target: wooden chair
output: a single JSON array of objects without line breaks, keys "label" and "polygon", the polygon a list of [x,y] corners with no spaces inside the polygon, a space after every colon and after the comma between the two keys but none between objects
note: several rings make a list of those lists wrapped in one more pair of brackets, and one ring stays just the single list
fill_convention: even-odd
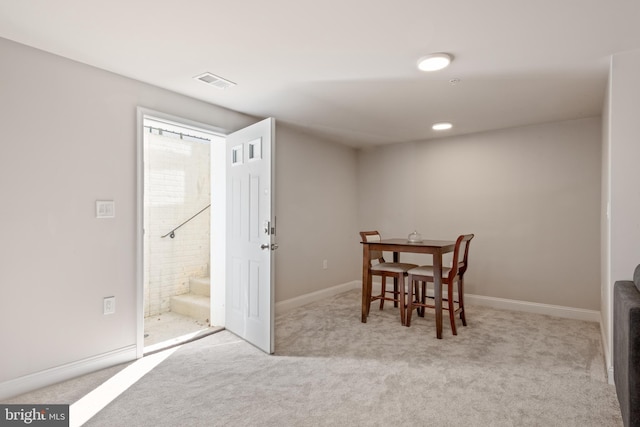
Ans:
[{"label": "wooden chair", "polygon": [[[383,252],[378,250],[371,250],[370,255],[371,261],[369,267],[372,276],[377,276],[381,277],[381,291],[379,295],[371,296],[370,301],[380,300],[380,310],[383,309],[385,301],[394,301],[394,307],[400,307],[400,316],[402,325],[405,325],[405,311],[406,303],[403,297],[405,293],[403,288],[401,293],[398,286],[405,286],[405,278],[409,270],[418,267],[416,264],[393,262],[386,262],[383,256]],[[381,240],[380,234],[376,231],[364,231],[359,233],[363,241],[369,242]],[[387,291],[386,284],[386,278],[393,278],[393,291]],[[392,293],[394,297],[388,297],[387,293]]]},{"label": "wooden chair", "polygon": [[[463,326],[467,325],[465,316],[464,305],[464,275],[468,267],[468,255],[470,243],[475,234],[460,235],[456,241],[451,267],[442,267],[442,282],[441,293],[446,284],[447,290],[447,298],[442,300],[447,302],[446,307],[443,303],[443,310],[448,310],[453,335],[457,335],[455,320],[455,314],[459,313]],[[433,266],[421,266],[408,271],[409,294],[408,298],[406,316],[406,326],[410,326],[413,309],[418,308],[419,316],[424,316],[424,308],[435,308],[435,304],[431,302],[427,303],[426,286],[427,282],[434,282]],[[454,301],[453,285],[457,281],[457,285],[458,302]],[[438,338],[441,338],[441,326],[438,331]]]}]

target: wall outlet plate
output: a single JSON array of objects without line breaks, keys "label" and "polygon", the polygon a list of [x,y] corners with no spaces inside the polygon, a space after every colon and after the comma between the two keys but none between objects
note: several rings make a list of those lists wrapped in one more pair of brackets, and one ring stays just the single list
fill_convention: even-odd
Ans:
[{"label": "wall outlet plate", "polygon": [[104,315],[113,314],[115,313],[115,297],[113,296],[111,297],[105,297],[103,301],[103,313]]},{"label": "wall outlet plate", "polygon": [[96,218],[115,218],[115,202],[108,200],[96,200]]}]

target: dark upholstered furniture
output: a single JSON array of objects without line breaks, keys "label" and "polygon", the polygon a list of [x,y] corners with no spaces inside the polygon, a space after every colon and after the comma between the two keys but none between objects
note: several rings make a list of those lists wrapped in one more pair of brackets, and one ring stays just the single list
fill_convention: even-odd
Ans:
[{"label": "dark upholstered furniture", "polygon": [[614,374],[615,385],[625,427],[640,426],[640,265],[637,265],[634,274],[633,281],[617,281],[614,286],[614,322],[613,327],[614,331],[613,344]]}]

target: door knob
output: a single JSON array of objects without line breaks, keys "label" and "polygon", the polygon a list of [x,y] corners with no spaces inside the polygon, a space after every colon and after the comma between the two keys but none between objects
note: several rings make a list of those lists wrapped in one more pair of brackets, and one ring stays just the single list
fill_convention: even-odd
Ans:
[{"label": "door knob", "polygon": [[275,250],[279,248],[278,244],[274,243],[270,245],[268,244],[263,244],[259,247],[263,250],[268,249]]},{"label": "door knob", "polygon": [[262,250],[269,249],[270,245],[268,244],[262,244],[261,247]]}]

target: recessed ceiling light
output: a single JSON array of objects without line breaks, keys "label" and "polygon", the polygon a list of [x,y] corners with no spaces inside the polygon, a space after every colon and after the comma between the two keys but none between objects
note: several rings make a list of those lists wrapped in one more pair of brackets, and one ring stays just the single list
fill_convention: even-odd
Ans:
[{"label": "recessed ceiling light", "polygon": [[452,128],[452,124],[448,122],[441,122],[433,125],[432,124],[432,129],[438,131],[444,130],[448,130]]},{"label": "recessed ceiling light", "polygon": [[213,74],[209,72],[207,72],[200,75],[193,77],[195,79],[218,88],[221,89],[226,89],[237,84],[228,80]]},{"label": "recessed ceiling light", "polygon": [[440,70],[448,66],[453,58],[451,54],[445,53],[434,53],[423,57],[418,60],[418,68],[423,71],[435,71]]}]

